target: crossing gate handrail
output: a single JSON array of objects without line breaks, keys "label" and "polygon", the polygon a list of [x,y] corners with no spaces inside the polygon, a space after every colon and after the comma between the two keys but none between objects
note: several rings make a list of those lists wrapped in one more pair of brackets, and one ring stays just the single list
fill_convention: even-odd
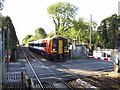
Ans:
[{"label": "crossing gate handrail", "polygon": [[21,80],[21,71],[17,71],[19,72],[7,72],[7,82],[20,82]]}]

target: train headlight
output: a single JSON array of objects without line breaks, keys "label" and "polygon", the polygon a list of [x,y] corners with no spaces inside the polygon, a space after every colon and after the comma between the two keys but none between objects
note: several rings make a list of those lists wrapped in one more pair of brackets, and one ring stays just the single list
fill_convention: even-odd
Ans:
[{"label": "train headlight", "polygon": [[56,49],[52,49],[52,52],[57,52]]},{"label": "train headlight", "polygon": [[56,49],[53,49],[53,51],[56,51]]}]

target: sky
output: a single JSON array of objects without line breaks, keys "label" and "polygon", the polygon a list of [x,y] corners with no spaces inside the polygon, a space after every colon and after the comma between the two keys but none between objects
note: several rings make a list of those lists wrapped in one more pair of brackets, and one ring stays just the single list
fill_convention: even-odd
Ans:
[{"label": "sky", "polygon": [[51,5],[57,3],[61,1],[62,2],[66,2],[71,4],[79,8],[78,12],[77,13],[77,18],[83,18],[88,21],[90,20],[90,16],[92,15],[92,20],[96,21],[99,24],[103,19],[112,15],[116,13],[117,15],[118,13],[118,4],[119,0],[5,0],[4,7],[2,11],[2,14],[5,16],[10,16],[10,18],[11,18],[16,31],[16,33],[21,44],[22,39],[28,34],[34,35],[37,28],[42,27],[46,32],[47,33],[54,31],[54,24],[52,20],[47,12],[47,8]]}]

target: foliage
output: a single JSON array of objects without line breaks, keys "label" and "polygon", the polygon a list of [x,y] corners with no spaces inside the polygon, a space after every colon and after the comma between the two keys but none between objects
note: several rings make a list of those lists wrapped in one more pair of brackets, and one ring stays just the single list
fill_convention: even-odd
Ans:
[{"label": "foliage", "polygon": [[52,31],[46,35],[48,36],[46,37],[50,37],[56,34]]},{"label": "foliage", "polygon": [[98,31],[94,30],[93,32],[92,30],[92,44],[93,44],[99,47],[102,46],[101,43],[101,39]]},{"label": "foliage", "polygon": [[63,36],[68,38],[69,45],[70,44],[72,44],[72,40],[76,38],[77,33],[75,29],[73,28],[68,29],[66,32],[65,31]]},{"label": "foliage", "polygon": [[35,36],[34,40],[42,39],[47,37],[47,35],[44,29],[42,28],[37,28],[35,31]]},{"label": "foliage", "polygon": [[[15,51],[17,51],[17,46],[19,43],[16,33],[14,26],[10,17],[8,16],[4,17],[3,15],[2,20],[2,29],[5,35],[4,36],[4,43],[5,45],[4,44],[5,48],[6,51],[7,47],[9,48],[11,52],[11,60],[14,61],[15,59]],[[8,36],[8,40],[7,38]],[[7,45],[8,45],[9,46],[7,46]]]},{"label": "foliage", "polygon": [[30,39],[34,36],[27,34],[25,38],[22,40],[22,44],[25,45],[29,44],[27,43],[33,40]]},{"label": "foliage", "polygon": [[98,28],[98,29],[101,39],[102,46],[105,48],[113,48],[114,50],[115,46],[115,39],[117,35],[118,31],[119,33],[118,28],[118,24],[119,20],[117,15],[115,14],[111,15],[113,16],[108,17],[103,20],[102,21],[99,27]]},{"label": "foliage", "polygon": [[26,46],[27,46],[29,42],[34,41],[40,39],[46,38],[47,36],[47,35],[44,29],[40,27],[41,28],[37,28],[35,31],[35,36],[27,34],[25,38],[22,40],[22,44]]},{"label": "foliage", "polygon": [[[89,43],[89,39],[90,31],[89,33],[90,27],[90,23],[89,22],[85,22],[83,18],[79,18],[78,20],[74,20],[72,21],[73,27],[69,29],[65,32],[64,32],[63,36],[64,36],[68,38],[70,44],[72,44],[72,40],[75,39],[81,43]],[[99,38],[100,40],[99,35],[96,29],[97,24],[94,22],[93,21],[93,26],[92,37],[93,35],[92,40],[92,44],[97,44],[97,42],[100,42]]]},{"label": "foliage", "polygon": [[84,39],[87,39],[86,34],[88,37],[89,24],[88,22],[84,22],[83,18],[79,18],[78,22],[77,20],[75,20],[71,23],[73,23],[73,27],[76,31],[77,32],[76,37],[75,39],[82,42],[83,41],[87,41]]},{"label": "foliage", "polygon": [[53,4],[50,6],[49,6],[47,10],[48,10],[48,12],[51,16],[55,25],[55,30],[56,34],[61,34],[68,30],[68,29],[72,27],[72,23],[71,23],[73,19],[74,21],[74,19],[76,15],[76,13],[78,9],[76,6],[72,5],[70,3],[60,2],[56,3],[58,4]]}]

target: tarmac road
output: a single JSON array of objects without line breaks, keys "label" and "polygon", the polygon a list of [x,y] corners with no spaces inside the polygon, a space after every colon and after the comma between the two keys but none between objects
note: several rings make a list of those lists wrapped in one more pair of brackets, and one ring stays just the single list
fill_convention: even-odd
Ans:
[{"label": "tarmac road", "polygon": [[109,61],[99,60],[91,58],[87,58],[89,59],[84,59],[72,60],[68,60],[65,62],[59,62],[59,65],[60,63],[63,67],[68,68],[70,69],[68,70],[72,70],[71,71],[76,73],[87,74],[85,75],[90,74],[100,74],[104,72],[109,72],[114,71],[114,64],[113,63]]}]

